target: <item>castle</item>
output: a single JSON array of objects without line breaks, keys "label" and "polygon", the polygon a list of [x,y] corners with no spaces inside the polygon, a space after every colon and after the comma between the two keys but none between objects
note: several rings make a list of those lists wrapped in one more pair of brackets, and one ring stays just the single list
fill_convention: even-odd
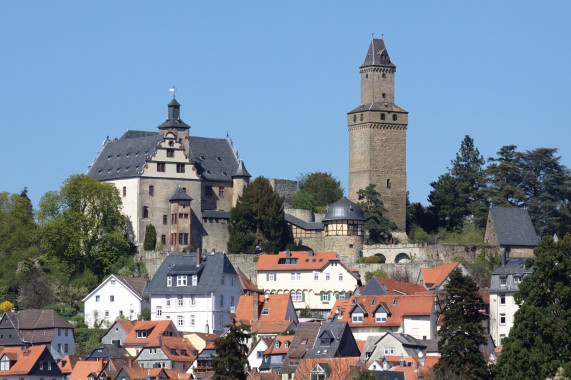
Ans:
[{"label": "castle", "polygon": [[[158,132],[128,131],[120,138],[106,141],[86,174],[100,181],[112,183],[119,189],[123,203],[123,211],[131,225],[135,244],[142,245],[146,228],[150,223],[155,226],[160,245],[157,249],[178,252],[187,247],[221,251],[225,250],[229,235],[228,230],[229,212],[249,182],[250,176],[228,136],[224,139],[189,136],[190,127],[180,119],[180,105],[174,97],[168,105],[168,116],[165,122],[158,126]],[[361,104],[347,114],[349,137],[349,199],[344,198],[333,204],[326,215],[317,216],[308,214],[300,210],[286,210],[286,219],[298,244],[306,245],[315,250],[335,250],[343,254],[358,255],[364,236],[362,212],[357,205],[357,191],[373,183],[380,194],[387,211],[385,215],[398,226],[397,237],[406,239],[406,133],[409,113],[394,103],[395,66],[391,61],[383,39],[373,38],[361,68]],[[287,190],[291,193],[291,181],[272,180],[275,191]]]}]

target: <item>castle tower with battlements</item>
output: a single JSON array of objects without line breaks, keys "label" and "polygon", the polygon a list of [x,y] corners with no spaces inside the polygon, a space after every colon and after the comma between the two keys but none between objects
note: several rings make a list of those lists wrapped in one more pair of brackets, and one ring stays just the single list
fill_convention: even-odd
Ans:
[{"label": "castle tower with battlements", "polygon": [[381,198],[387,211],[384,215],[398,225],[397,235],[404,236],[406,225],[406,134],[408,122],[408,112],[395,104],[395,77],[396,67],[391,61],[383,39],[372,38],[364,63],[359,68],[361,76],[361,104],[347,114],[349,134],[349,199],[358,203],[357,191],[365,188],[370,184],[374,184],[377,191],[381,194]]}]

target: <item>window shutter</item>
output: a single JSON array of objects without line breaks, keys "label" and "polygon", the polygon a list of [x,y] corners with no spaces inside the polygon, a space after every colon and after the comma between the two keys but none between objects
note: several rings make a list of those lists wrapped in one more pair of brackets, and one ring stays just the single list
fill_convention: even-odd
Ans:
[{"label": "window shutter", "polygon": [[305,294],[303,291],[302,296],[302,301],[305,301]]},{"label": "window shutter", "polygon": [[334,294],[336,295],[336,299],[339,299],[339,293]]},{"label": "window shutter", "polygon": [[320,300],[323,301],[323,292],[320,292]]},{"label": "window shutter", "polygon": [[275,271],[274,274],[274,281],[277,281],[277,275]]},{"label": "window shutter", "polygon": [[266,280],[269,281],[269,273],[266,273]]}]

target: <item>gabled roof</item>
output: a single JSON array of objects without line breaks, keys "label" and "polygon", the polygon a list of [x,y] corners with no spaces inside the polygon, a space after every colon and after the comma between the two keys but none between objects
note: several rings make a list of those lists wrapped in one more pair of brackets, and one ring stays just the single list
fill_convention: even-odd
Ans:
[{"label": "gabled roof", "polygon": [[[170,254],[166,256],[155,274],[148,287],[148,291],[151,295],[155,294],[166,295],[178,295],[209,294],[217,290],[220,285],[220,279],[222,274],[231,274],[236,275],[234,268],[227,257],[223,252],[212,252],[201,254],[201,261],[199,266],[196,265],[197,261],[196,253]],[[196,286],[192,286],[189,278],[187,286],[167,286],[166,276],[175,276],[177,275],[198,275],[198,281]]]},{"label": "gabled roof", "polygon": [[283,251],[275,255],[268,254],[264,255],[260,255],[256,267],[256,271],[279,270],[287,271],[298,270],[322,270],[328,265],[333,262],[337,262],[342,267],[358,281],[360,277],[349,268],[338,258],[336,253],[332,251]]},{"label": "gabled roof", "polygon": [[439,265],[433,268],[421,268],[422,277],[423,277],[425,285],[428,286],[430,285],[429,289],[435,289],[441,285],[446,279],[450,274],[460,263],[458,262],[453,262],[451,263]]},{"label": "gabled roof", "polygon": [[107,330],[103,335],[104,336],[112,330],[115,325],[119,325],[128,335],[133,328],[135,322],[129,320],[121,319],[117,319]]},{"label": "gabled roof", "polygon": [[198,174],[207,179],[214,180],[231,181],[234,173],[238,171],[239,167],[239,162],[237,158],[236,153],[229,138],[221,139],[191,136],[189,139],[190,157],[194,159],[198,170]]},{"label": "gabled roof", "polygon": [[104,280],[91,292],[81,301],[84,302],[91,297],[112,280],[114,279],[132,293],[138,300],[142,300],[143,293],[148,282],[146,279],[139,277],[127,276],[123,276],[112,274]]},{"label": "gabled roof", "polygon": [[302,322],[297,326],[296,333],[293,338],[292,343],[282,366],[282,371],[291,372],[295,370],[295,368],[301,359],[307,356],[313,347],[318,333],[321,326],[321,322]]},{"label": "gabled roof", "polygon": [[[264,351],[263,355],[276,355],[287,354],[292,343],[293,335],[278,335],[268,344],[268,348]],[[278,343],[278,348],[276,348],[276,343]],[[288,346],[286,348],[286,341]]]},{"label": "gabled roof", "polygon": [[[326,321],[322,322],[313,347],[308,356],[312,358],[345,357],[350,356],[359,356],[360,352],[347,322],[335,320],[337,321]],[[329,342],[323,342],[321,338],[328,337],[330,338]]]},{"label": "gabled roof", "polygon": [[[180,335],[171,320],[162,320],[160,321],[136,321],[134,326],[123,342],[123,346],[144,346],[156,339],[159,335],[164,335],[165,331],[170,331],[176,336],[180,336]],[[137,338],[137,332],[142,330],[147,331],[147,338]]]},{"label": "gabled roof", "polygon": [[172,362],[183,362],[192,363],[196,358],[195,352],[198,355],[197,349],[186,339],[182,337],[158,336],[146,345],[145,348],[160,348]]},{"label": "gabled roof", "polygon": [[294,375],[294,379],[307,379],[311,378],[310,374],[312,370],[318,366],[328,372],[327,377],[328,380],[345,380],[352,377],[352,374],[357,375],[357,372],[363,367],[359,357],[356,357],[346,357],[324,358],[309,358],[301,360]]},{"label": "gabled roof", "polygon": [[324,228],[324,224],[321,222],[309,222],[299,218],[287,213],[284,213],[284,217],[285,221],[300,228],[304,230],[309,230],[322,231]]},{"label": "gabled roof", "polygon": [[95,373],[99,374],[103,369],[106,363],[105,361],[93,361],[78,361],[75,366],[68,380],[84,380],[88,379],[91,373]]},{"label": "gabled roof", "polygon": [[18,330],[50,329],[57,328],[64,328],[73,329],[73,326],[66,321],[53,310],[49,309],[48,310],[36,309],[27,309],[15,313],[13,312],[5,312],[6,316],[10,319],[14,326]]},{"label": "gabled roof", "polygon": [[[351,328],[365,327],[369,326],[390,327],[396,327],[401,326],[403,317],[421,315],[429,316],[432,312],[434,303],[434,295],[429,294],[425,295],[397,295],[353,296],[349,299],[340,299],[336,301],[328,317],[329,318],[336,317],[336,321],[344,321],[348,323]],[[353,322],[350,314],[357,304],[366,311],[362,322]],[[375,322],[375,312],[381,306],[386,310],[388,315],[386,322]],[[336,312],[340,310],[340,315]]]},{"label": "gabled roof", "polygon": [[522,208],[496,207],[491,207],[489,211],[500,246],[528,246],[535,247],[538,243],[537,234],[527,210]]},{"label": "gabled roof", "polygon": [[379,67],[384,67],[397,68],[391,61],[383,39],[373,38],[371,41],[367,54],[363,63],[360,67],[361,68],[372,66]]},{"label": "gabled roof", "polygon": [[250,292],[262,294],[265,293],[255,285],[253,283],[239,268],[238,266],[234,266],[235,271],[238,275],[242,288],[243,292]]},{"label": "gabled roof", "polygon": [[[296,315],[294,320],[286,320],[287,312],[293,309],[293,304],[289,294],[279,294],[257,295],[241,295],[235,313],[234,319],[238,323],[250,325],[252,332],[259,333],[282,333],[289,331],[297,325],[298,321]],[[256,299],[258,303],[257,309],[258,311],[258,316],[254,316],[254,303]]]},{"label": "gabled roof", "polygon": [[47,354],[53,363],[52,369],[54,372],[54,376],[57,376],[57,372],[61,373],[61,371],[53,358],[47,349],[47,347],[42,345],[43,346],[32,346],[27,348],[21,347],[3,347],[0,352],[0,358],[5,355],[10,358],[10,361],[17,360],[8,371],[0,371],[0,376],[5,377],[5,376],[28,375],[32,370],[38,361]]},{"label": "gabled roof", "polygon": [[395,295],[410,294],[412,295],[420,293],[425,293],[426,289],[421,284],[411,284],[411,283],[395,281],[389,278],[373,277],[366,286],[360,293],[360,295]]},{"label": "gabled roof", "polygon": [[93,350],[87,359],[88,360],[94,360],[94,358],[98,358],[105,357],[106,360],[111,359],[124,359],[130,356],[129,352],[123,347],[118,347],[113,344],[103,344]]},{"label": "gabled roof", "polygon": [[79,359],[76,355],[66,355],[65,357],[58,362],[58,366],[63,374],[70,374],[75,366]]}]

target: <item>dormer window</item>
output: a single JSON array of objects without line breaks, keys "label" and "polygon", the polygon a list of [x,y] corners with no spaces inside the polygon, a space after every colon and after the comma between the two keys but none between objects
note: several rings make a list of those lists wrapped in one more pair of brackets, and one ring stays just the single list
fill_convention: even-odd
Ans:
[{"label": "dormer window", "polygon": [[192,278],[192,286],[196,286],[197,284],[197,275],[193,275]]},{"label": "dormer window", "polygon": [[284,344],[284,348],[287,348],[285,349],[289,348],[289,341],[285,341]]},{"label": "dormer window", "polygon": [[328,346],[330,346],[333,340],[331,336],[326,332],[324,332],[321,337],[320,339],[321,345]]},{"label": "dormer window", "polygon": [[262,315],[268,315],[270,310],[270,308],[264,308],[262,311]]},{"label": "dormer window", "polygon": [[352,316],[352,322],[355,323],[362,323],[363,321],[364,315],[363,313],[359,311],[360,312],[353,312],[351,316]]},{"label": "dormer window", "polygon": [[185,275],[178,275],[177,278],[177,286],[187,286],[187,276]]},{"label": "dormer window", "polygon": [[507,277],[503,276],[504,277],[500,277],[500,286],[506,286],[507,281]]},{"label": "dormer window", "polygon": [[172,276],[167,276],[167,287],[171,287],[172,285]]},{"label": "dormer window", "polygon": [[147,338],[147,334],[148,335],[146,330],[138,330],[137,329],[136,334],[137,339],[142,339]]},{"label": "dormer window", "polygon": [[279,349],[280,345],[280,343],[281,342],[277,341],[275,343],[275,348],[278,349]]},{"label": "dormer window", "polygon": [[386,322],[388,314],[381,308],[380,309],[376,314],[375,312],[375,322],[379,323],[380,322]]}]

